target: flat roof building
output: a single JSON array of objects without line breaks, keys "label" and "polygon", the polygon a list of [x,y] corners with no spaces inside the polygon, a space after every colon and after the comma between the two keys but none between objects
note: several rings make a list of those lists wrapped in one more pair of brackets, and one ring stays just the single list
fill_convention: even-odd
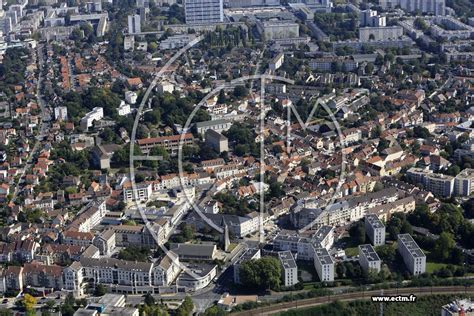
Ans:
[{"label": "flat roof building", "polygon": [[315,249],[314,262],[315,268],[319,277],[322,282],[326,281],[330,282],[334,281],[334,270],[335,262],[329,253],[325,248]]},{"label": "flat roof building", "polygon": [[366,233],[369,238],[371,242],[374,246],[379,246],[385,244],[385,237],[386,229],[384,225],[377,215],[371,214],[369,214],[365,216],[365,225]]},{"label": "flat roof building", "polygon": [[398,234],[398,250],[411,274],[418,275],[426,271],[426,257],[421,249],[413,239],[410,234]]},{"label": "flat roof building", "polygon": [[359,262],[363,270],[367,272],[370,270],[378,272],[380,272],[381,268],[381,260],[371,244],[365,244],[363,245],[359,245]]},{"label": "flat roof building", "polygon": [[284,251],[278,253],[278,258],[279,258],[282,269],[282,271],[283,285],[287,287],[292,286],[298,283],[298,271],[297,267],[296,262],[291,252],[292,251]]}]

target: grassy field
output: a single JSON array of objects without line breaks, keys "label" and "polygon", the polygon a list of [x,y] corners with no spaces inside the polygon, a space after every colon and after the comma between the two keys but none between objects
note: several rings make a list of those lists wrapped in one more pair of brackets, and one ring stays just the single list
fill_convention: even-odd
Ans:
[{"label": "grassy field", "polygon": [[438,270],[447,266],[447,264],[443,263],[427,262],[426,265],[426,272],[431,273],[432,273],[437,270]]}]

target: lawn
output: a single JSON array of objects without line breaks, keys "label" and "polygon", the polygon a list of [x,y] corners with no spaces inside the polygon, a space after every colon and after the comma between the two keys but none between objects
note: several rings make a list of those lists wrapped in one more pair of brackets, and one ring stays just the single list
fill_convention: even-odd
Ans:
[{"label": "lawn", "polygon": [[426,272],[431,273],[442,268],[446,267],[448,264],[443,263],[427,262],[426,265]]},{"label": "lawn", "polygon": [[358,255],[359,253],[358,247],[348,247],[350,248],[345,248],[344,250],[347,257],[352,257]]}]

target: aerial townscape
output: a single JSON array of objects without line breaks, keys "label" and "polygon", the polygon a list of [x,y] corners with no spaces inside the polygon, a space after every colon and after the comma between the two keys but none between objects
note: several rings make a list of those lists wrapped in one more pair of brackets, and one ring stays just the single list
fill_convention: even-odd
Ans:
[{"label": "aerial townscape", "polygon": [[231,315],[408,315],[474,316],[474,203],[474,0],[0,0],[0,315],[220,316]]}]

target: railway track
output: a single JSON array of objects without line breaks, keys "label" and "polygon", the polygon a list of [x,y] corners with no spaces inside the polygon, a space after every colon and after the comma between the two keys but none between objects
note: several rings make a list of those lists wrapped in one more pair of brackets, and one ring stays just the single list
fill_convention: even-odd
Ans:
[{"label": "railway track", "polygon": [[280,303],[251,310],[237,312],[230,314],[237,316],[266,315],[270,315],[292,309],[299,308],[306,308],[329,303],[336,301],[349,301],[369,299],[373,296],[377,296],[382,295],[387,296],[402,295],[408,295],[412,294],[416,296],[432,295],[437,294],[474,294],[474,288],[459,286],[444,286],[440,287],[416,287],[406,288],[384,289],[382,294],[382,290],[376,290],[357,292],[338,294],[312,298],[289,302]]}]

